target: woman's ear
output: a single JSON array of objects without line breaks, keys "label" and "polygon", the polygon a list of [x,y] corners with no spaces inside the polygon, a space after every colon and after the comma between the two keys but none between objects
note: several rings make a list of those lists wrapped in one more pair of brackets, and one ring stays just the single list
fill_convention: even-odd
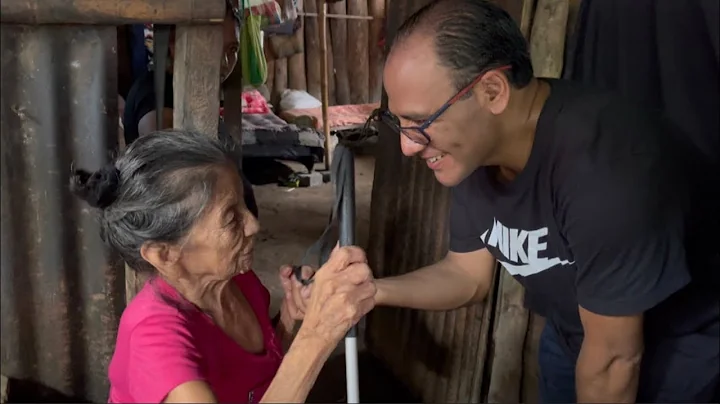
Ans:
[{"label": "woman's ear", "polygon": [[143,259],[149,263],[161,273],[165,273],[176,264],[180,257],[180,248],[169,243],[157,242],[146,242],[141,246],[140,253]]}]

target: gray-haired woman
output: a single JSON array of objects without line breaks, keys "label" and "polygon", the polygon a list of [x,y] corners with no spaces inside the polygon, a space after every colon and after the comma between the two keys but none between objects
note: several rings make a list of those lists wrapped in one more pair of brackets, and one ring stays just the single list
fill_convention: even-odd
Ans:
[{"label": "gray-haired woman", "polygon": [[328,356],[350,327],[374,306],[375,289],[363,252],[357,248],[336,248],[325,266],[317,273],[302,325],[286,353],[283,348],[297,320],[303,316],[293,303],[289,268],[283,268],[281,275],[286,295],[278,320],[274,324],[269,315],[269,294],[251,270],[254,238],[259,228],[257,220],[245,207],[238,169],[228,148],[206,136],[197,133],[172,131],[155,133],[139,138],[114,163],[94,173],[77,169],[70,184],[76,194],[98,209],[103,239],[135,270],[153,275],[125,310],[121,318],[115,351],[109,369],[110,388],[109,402],[177,402],[303,402]]}]

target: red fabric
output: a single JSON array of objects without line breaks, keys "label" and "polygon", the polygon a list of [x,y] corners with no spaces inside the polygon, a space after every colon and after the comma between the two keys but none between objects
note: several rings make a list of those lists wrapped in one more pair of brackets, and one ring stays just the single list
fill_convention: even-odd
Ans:
[{"label": "red fabric", "polygon": [[110,388],[109,403],[160,403],[175,387],[190,381],[201,380],[208,383],[219,402],[254,403],[260,400],[274,377],[282,359],[281,344],[273,328],[268,314],[270,299],[269,293],[252,271],[234,279],[253,309],[263,331],[266,350],[261,354],[252,354],[245,351],[216,325],[208,316],[192,305],[162,279],[156,278],[146,284],[139,294],[132,300],[122,315],[114,354],[109,369]]},{"label": "red fabric", "polygon": [[[243,103],[242,112],[244,114],[261,114],[263,115],[271,113],[270,107],[264,97],[257,90],[243,91],[242,94]],[[224,113],[224,109],[222,106],[220,109],[220,117],[223,117]]]}]

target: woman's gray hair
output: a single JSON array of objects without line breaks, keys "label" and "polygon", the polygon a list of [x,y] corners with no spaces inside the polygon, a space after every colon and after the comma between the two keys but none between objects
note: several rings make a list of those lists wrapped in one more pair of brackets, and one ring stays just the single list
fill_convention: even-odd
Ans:
[{"label": "woman's gray hair", "polygon": [[112,248],[135,270],[153,272],[153,267],[141,257],[140,250],[143,244],[150,241],[176,243],[183,239],[211,201],[215,190],[218,168],[225,166],[237,167],[231,146],[222,144],[206,135],[187,131],[169,130],[160,131],[138,138],[114,163],[93,173],[83,170],[75,170],[71,179],[71,191],[99,210],[102,239]]}]

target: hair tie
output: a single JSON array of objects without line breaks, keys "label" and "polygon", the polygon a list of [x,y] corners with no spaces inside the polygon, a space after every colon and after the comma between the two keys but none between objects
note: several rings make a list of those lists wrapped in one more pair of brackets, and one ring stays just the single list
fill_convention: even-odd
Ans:
[{"label": "hair tie", "polygon": [[88,181],[89,194],[87,200],[90,205],[100,209],[105,209],[114,203],[117,198],[120,182],[120,172],[112,163],[93,173],[91,177]]}]

